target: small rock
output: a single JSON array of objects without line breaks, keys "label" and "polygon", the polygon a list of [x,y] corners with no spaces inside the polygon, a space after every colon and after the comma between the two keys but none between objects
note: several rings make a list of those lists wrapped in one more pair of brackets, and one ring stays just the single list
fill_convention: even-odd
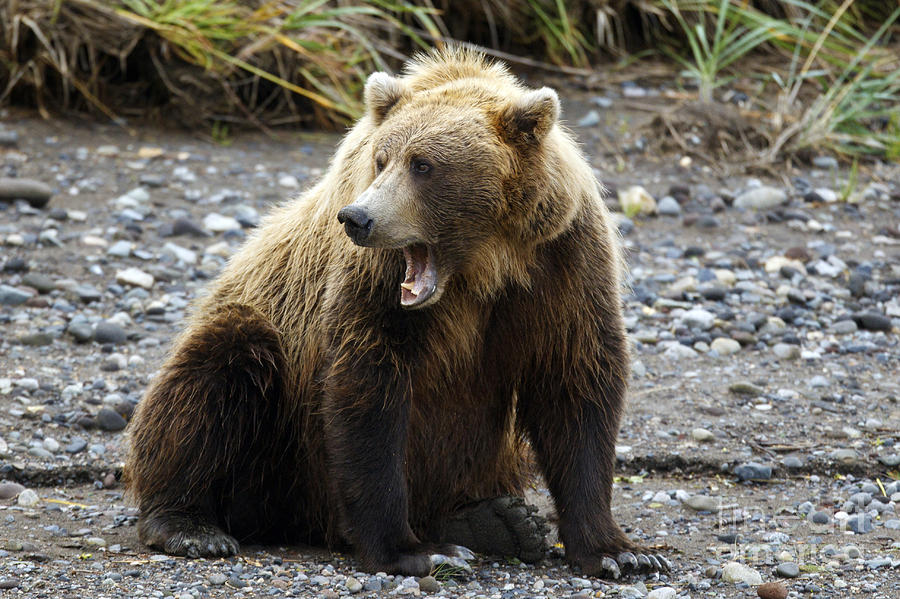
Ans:
[{"label": "small rock", "polygon": [[87,446],[86,440],[80,437],[73,437],[69,443],[65,447],[65,451],[68,453],[75,454],[85,450]]},{"label": "small rock", "polygon": [[701,495],[693,495],[684,502],[687,506],[696,511],[701,511],[718,512],[722,504],[720,497]]},{"label": "small rock", "polygon": [[810,517],[810,519],[814,524],[823,525],[829,524],[831,520],[829,514],[823,511],[815,511]]},{"label": "small rock", "polygon": [[97,426],[101,429],[107,431],[119,431],[124,429],[127,423],[123,417],[113,409],[103,407],[100,409],[95,418]]},{"label": "small rock", "polygon": [[647,594],[646,599],[673,599],[677,593],[675,588],[669,587],[659,587]]},{"label": "small rock", "polygon": [[723,580],[727,582],[738,583],[744,583],[750,586],[756,586],[762,584],[762,576],[754,569],[737,562],[728,562],[723,566],[722,573]]},{"label": "small rock", "polygon": [[109,321],[101,321],[96,326],[93,332],[94,340],[98,343],[102,344],[109,343],[117,345],[127,342],[127,333],[123,328],[116,324]]},{"label": "small rock", "polygon": [[228,579],[224,574],[216,573],[209,576],[207,580],[211,585],[216,586],[221,586],[225,584]]},{"label": "small rock", "polygon": [[203,224],[206,229],[215,233],[219,233],[241,229],[241,225],[235,218],[221,215],[217,213],[210,213],[203,219]]},{"label": "small rock", "polygon": [[736,394],[741,395],[759,396],[764,394],[765,390],[757,385],[747,381],[738,381],[729,386],[729,391]]},{"label": "small rock", "polygon": [[13,306],[23,304],[34,295],[32,292],[7,285],[0,285],[0,305],[8,305]]},{"label": "small rock", "polygon": [[773,353],[781,360],[794,360],[800,357],[801,349],[799,345],[783,343],[776,343],[772,349]]},{"label": "small rock", "polygon": [[850,334],[854,333],[858,330],[858,326],[854,320],[848,319],[835,322],[828,328],[829,332],[836,334]]},{"label": "small rock", "polygon": [[125,240],[118,240],[109,247],[106,252],[109,255],[116,257],[125,258],[131,255],[134,245],[132,242]]},{"label": "small rock", "polygon": [[363,585],[355,577],[349,576],[345,581],[345,586],[348,591],[352,594],[358,593],[363,589]]},{"label": "small rock", "polygon": [[36,289],[39,293],[44,294],[51,292],[56,288],[54,280],[50,277],[44,274],[35,272],[30,272],[25,275],[22,280],[23,284],[29,287]]},{"label": "small rock", "polygon": [[773,208],[785,203],[788,199],[786,194],[783,190],[776,188],[764,186],[746,191],[735,198],[733,205],[735,208],[748,210],[763,210]]},{"label": "small rock", "polygon": [[694,308],[684,313],[681,317],[682,322],[688,327],[703,330],[708,330],[712,328],[715,322],[716,315],[711,312],[698,308]]},{"label": "small rock", "polygon": [[176,236],[209,237],[209,233],[200,226],[186,218],[177,218],[172,225],[171,234]]},{"label": "small rock", "polygon": [[597,125],[601,122],[601,118],[599,114],[596,110],[591,110],[586,114],[577,122],[577,126],[582,127],[592,127]]},{"label": "small rock", "polygon": [[772,468],[769,466],[754,462],[750,462],[737,466],[734,470],[735,476],[736,474],[741,481],[752,480],[767,480],[771,479],[772,473]]},{"label": "small rock", "polygon": [[7,590],[13,589],[17,588],[20,584],[20,580],[17,578],[11,577],[9,578],[0,579],[0,589]]},{"label": "small rock", "polygon": [[855,533],[858,534],[866,534],[874,530],[874,525],[871,517],[867,513],[857,514],[850,516],[847,520],[847,527]]},{"label": "small rock", "polygon": [[691,433],[693,439],[698,442],[709,442],[715,440],[715,435],[710,431],[706,429],[702,428],[694,428]]},{"label": "small rock", "polygon": [[622,210],[626,216],[631,217],[638,215],[651,215],[657,213],[657,205],[655,199],[641,186],[633,186],[619,192],[619,200]]},{"label": "small rock", "polygon": [[296,189],[300,187],[299,181],[296,176],[290,175],[284,175],[278,178],[278,184],[282,187],[289,189]]},{"label": "small rock", "polygon": [[757,589],[757,594],[760,599],[786,599],[788,595],[788,590],[785,585],[779,582],[769,582],[760,585]]},{"label": "small rock", "polygon": [[116,273],[116,281],[121,284],[144,288],[151,289],[154,283],[154,277],[150,274],[143,271],[137,268],[129,267]]},{"label": "small rock", "polygon": [[812,159],[813,165],[817,168],[831,170],[838,168],[838,161],[834,157],[828,156],[817,156]]},{"label": "small rock", "polygon": [[192,264],[196,263],[198,257],[196,252],[182,247],[168,241],[163,247],[163,252],[171,255],[178,260],[187,264]]},{"label": "small rock", "polygon": [[30,489],[25,489],[18,494],[17,503],[20,506],[29,508],[37,506],[41,501],[36,492]]},{"label": "small rock", "polygon": [[740,350],[741,346],[739,342],[733,339],[720,337],[713,340],[711,344],[711,349],[716,352],[721,356],[726,356],[734,354]]},{"label": "small rock", "polygon": [[888,317],[878,313],[872,312],[865,312],[867,313],[854,314],[853,319],[860,328],[875,331],[890,331],[892,326],[891,319]]},{"label": "small rock", "polygon": [[12,201],[18,199],[22,199],[26,201],[34,208],[43,208],[50,200],[54,191],[49,186],[41,182],[34,180],[22,178],[4,178],[0,177],[0,200]]},{"label": "small rock", "polygon": [[89,342],[93,339],[94,329],[87,322],[78,322],[76,323],[70,323],[66,330],[66,332],[72,336],[77,343],[85,343]]},{"label": "small rock", "polygon": [[800,573],[799,567],[797,563],[790,561],[779,564],[776,568],[776,575],[782,578],[797,578]]},{"label": "small rock", "polygon": [[23,485],[12,482],[0,483],[0,500],[5,500],[15,498],[26,489]]},{"label": "small rock", "polygon": [[441,589],[441,584],[432,576],[426,576],[419,579],[419,588],[422,592],[427,593],[438,593]]},{"label": "small rock", "polygon": [[677,200],[676,200],[671,196],[665,196],[660,201],[657,208],[659,215],[676,217],[681,214],[681,207]]}]

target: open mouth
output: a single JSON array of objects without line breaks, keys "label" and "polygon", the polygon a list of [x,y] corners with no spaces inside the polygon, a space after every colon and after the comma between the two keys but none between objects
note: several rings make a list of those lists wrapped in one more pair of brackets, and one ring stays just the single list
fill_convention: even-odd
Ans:
[{"label": "open mouth", "polygon": [[437,288],[437,273],[433,255],[429,247],[424,244],[414,244],[403,248],[403,252],[406,262],[405,278],[401,284],[401,306],[408,308],[420,306],[433,296]]}]

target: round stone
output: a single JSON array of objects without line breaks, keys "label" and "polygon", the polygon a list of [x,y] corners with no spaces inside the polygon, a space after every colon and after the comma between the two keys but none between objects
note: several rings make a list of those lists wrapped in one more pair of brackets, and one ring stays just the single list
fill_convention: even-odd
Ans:
[{"label": "round stone", "polygon": [[713,441],[715,437],[714,433],[706,429],[702,428],[695,428],[691,431],[691,435],[694,440],[698,442],[708,442]]},{"label": "round stone", "polygon": [[728,562],[723,566],[722,573],[722,577],[724,581],[734,583],[743,583],[752,586],[756,586],[762,584],[762,577],[756,570],[738,562]]},{"label": "round stone", "polygon": [[799,576],[800,572],[798,564],[791,561],[790,561],[779,564],[776,568],[776,575],[782,578],[795,578]]},{"label": "round stone", "polygon": [[734,354],[740,350],[741,346],[739,342],[730,338],[718,337],[711,344],[711,350],[716,351],[721,356],[726,356]]},{"label": "round stone", "polygon": [[124,429],[127,423],[123,417],[114,410],[109,408],[101,408],[96,417],[96,423],[99,428],[106,431],[119,431]]},{"label": "round stone", "polygon": [[427,593],[438,593],[441,589],[441,584],[432,576],[426,576],[419,579],[419,588],[422,592]]},{"label": "round stone", "polygon": [[120,326],[109,321],[100,321],[97,325],[94,331],[94,339],[97,343],[104,344],[104,343],[119,344],[125,343],[127,339],[126,331]]},{"label": "round stone", "polygon": [[738,465],[733,472],[736,474],[741,481],[754,480],[767,480],[771,479],[772,473],[772,467],[754,462]]},{"label": "round stone", "polygon": [[760,585],[757,589],[757,594],[760,599],[786,599],[788,595],[788,591],[785,585],[779,582],[769,582]]}]

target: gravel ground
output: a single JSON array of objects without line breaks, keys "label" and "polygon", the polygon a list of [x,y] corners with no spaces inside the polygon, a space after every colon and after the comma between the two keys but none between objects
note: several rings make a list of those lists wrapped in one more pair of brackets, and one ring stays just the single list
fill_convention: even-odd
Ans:
[{"label": "gravel ground", "polygon": [[[308,548],[246,547],[239,557],[223,560],[183,560],[149,553],[135,539],[135,510],[126,503],[115,477],[123,459],[124,427],[192,299],[217,272],[267,207],[308,185],[322,172],[338,138],[327,135],[242,136],[218,145],[177,133],[142,128],[133,132],[94,124],[35,120],[23,114],[5,114],[0,122],[0,178],[11,178],[32,201],[0,202],[0,510],[0,590],[9,597],[378,596],[388,594],[459,597],[781,597],[900,597],[900,378],[900,167],[885,164],[863,169],[856,187],[846,188],[847,172],[825,155],[811,165],[762,177],[726,176],[678,156],[641,152],[640,114],[626,110],[633,86],[599,98],[571,91],[565,110],[601,178],[610,185],[616,213],[632,269],[626,319],[634,344],[634,380],[619,442],[620,475],[614,502],[617,517],[638,540],[669,556],[675,567],[668,575],[613,581],[583,579],[564,564],[557,546],[539,566],[481,560],[468,578],[433,580],[358,573],[352,558]],[[546,491],[537,488],[531,499],[548,510]],[[614,135],[621,153],[608,148]]]}]

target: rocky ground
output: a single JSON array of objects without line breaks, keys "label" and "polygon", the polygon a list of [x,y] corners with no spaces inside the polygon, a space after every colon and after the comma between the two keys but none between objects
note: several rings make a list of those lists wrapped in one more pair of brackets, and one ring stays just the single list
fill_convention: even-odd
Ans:
[{"label": "rocky ground", "polygon": [[[676,154],[647,153],[637,114],[626,110],[633,90],[593,97],[573,92],[565,111],[603,181],[609,183],[631,270],[626,322],[634,342],[634,378],[618,447],[621,476],[615,490],[616,516],[634,537],[671,558],[671,573],[612,582],[584,578],[564,565],[558,547],[538,566],[482,559],[471,577],[416,579],[358,572],[351,557],[298,547],[247,547],[236,559],[188,560],[150,553],[135,539],[135,511],[124,499],[115,475],[123,460],[124,428],[193,298],[222,266],[268,206],[307,186],[322,173],[337,137],[286,133],[277,141],[254,134],[212,143],[190,136],[151,129],[131,131],[94,124],[37,120],[22,113],[5,113],[0,127],[0,195],[30,196],[32,202],[0,200],[0,564],[0,590],[9,597],[379,596],[516,597],[900,597],[900,377],[900,169],[895,165],[864,166],[853,185],[846,169],[825,155],[800,170],[784,168],[760,178],[730,174]],[[533,499],[546,505],[546,491],[535,489]]]}]

